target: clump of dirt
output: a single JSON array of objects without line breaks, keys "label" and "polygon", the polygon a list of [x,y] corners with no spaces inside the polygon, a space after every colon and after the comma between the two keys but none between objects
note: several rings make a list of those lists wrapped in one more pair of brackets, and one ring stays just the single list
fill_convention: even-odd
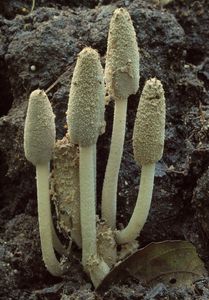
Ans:
[{"label": "clump of dirt", "polygon": [[[152,241],[162,241],[168,239],[186,239],[193,243],[204,262],[208,264],[209,209],[208,204],[209,128],[208,124],[209,114],[209,45],[208,41],[209,5],[208,1],[174,0],[164,7],[157,1],[118,0],[113,1],[65,1],[36,0],[34,9],[31,13],[32,1],[4,1],[0,9],[0,184],[1,191],[0,200],[0,299],[101,299],[92,289],[92,285],[79,264],[80,252],[76,247],[73,248],[70,273],[62,278],[54,278],[45,270],[41,257],[36,208],[35,169],[25,160],[23,148],[23,132],[28,96],[32,90],[38,87],[46,90],[56,115],[57,138],[61,138],[65,133],[65,113],[67,106],[69,86],[77,54],[86,46],[92,46],[98,50],[104,63],[109,20],[116,7],[126,7],[130,13],[136,30],[141,57],[140,85],[139,94],[129,97],[125,145],[118,186],[118,226],[127,224],[131,214],[137,197],[140,171],[134,161],[131,141],[135,116],[140,94],[145,81],[152,77],[157,77],[163,84],[166,94],[167,113],[166,120],[166,139],[163,159],[157,164],[153,200],[148,220],[139,239],[141,247]],[[160,283],[152,288],[145,287],[131,277],[124,283],[110,287],[103,299],[209,299],[208,279],[200,280],[194,284],[193,289],[170,289]],[[107,126],[105,135],[100,137],[98,145],[98,210],[101,193],[101,189],[111,136],[113,106],[111,102],[106,111]]]}]

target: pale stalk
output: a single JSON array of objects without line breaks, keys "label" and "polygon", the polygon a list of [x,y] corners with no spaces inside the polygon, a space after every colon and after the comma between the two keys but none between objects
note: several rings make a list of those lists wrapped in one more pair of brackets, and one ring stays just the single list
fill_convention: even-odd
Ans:
[{"label": "pale stalk", "polygon": [[63,271],[59,262],[56,257],[53,246],[52,229],[52,224],[51,211],[49,191],[49,176],[48,163],[40,165],[36,165],[36,178],[37,186],[38,208],[39,228],[40,234],[41,246],[43,259],[46,267],[51,274],[55,276],[59,276],[62,275]]},{"label": "pale stalk", "polygon": [[80,155],[79,160],[80,187],[80,209],[82,240],[82,263],[86,271],[90,273],[91,278],[95,286],[97,286],[108,272],[109,270],[108,266],[104,262],[103,260],[98,258],[97,252],[96,235],[96,212],[95,189],[95,155],[94,145],[90,146],[84,147],[79,146],[79,151]]},{"label": "pale stalk", "polygon": [[155,164],[154,162],[153,164],[143,165],[141,170],[141,174],[140,185],[136,204],[132,215],[130,220],[128,224],[125,228],[121,230],[116,232],[116,240],[118,244],[122,244],[131,242],[135,239],[136,239],[139,234],[141,231],[146,221],[148,216],[152,198],[153,186],[154,182]]},{"label": "pale stalk", "polygon": [[115,229],[116,225],[117,199],[117,195],[118,175],[120,167],[123,151],[123,147],[125,136],[126,121],[127,105],[127,99],[115,99],[114,117],[112,135],[109,155],[104,179],[102,194],[102,217],[113,230]]}]

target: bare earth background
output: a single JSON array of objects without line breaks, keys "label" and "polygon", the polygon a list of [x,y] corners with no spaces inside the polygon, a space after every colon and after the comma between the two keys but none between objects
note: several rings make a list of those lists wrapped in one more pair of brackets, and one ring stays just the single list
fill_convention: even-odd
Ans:
[{"label": "bare earth background", "polygon": [[[163,8],[157,1],[125,0],[121,1],[101,0],[66,1],[36,0],[34,12],[30,13],[31,1],[15,0],[0,0],[0,300],[17,299],[26,300],[53,299],[177,299],[209,299],[209,279],[197,281],[193,289],[181,288],[168,288],[160,282],[152,288],[142,286],[140,282],[130,279],[119,285],[112,286],[102,298],[95,294],[90,282],[79,263],[80,251],[74,247],[71,259],[71,268],[69,274],[62,278],[53,278],[47,271],[42,263],[37,220],[35,170],[24,158],[23,145],[23,131],[28,95],[37,87],[48,90],[48,95],[56,115],[57,138],[62,138],[65,132],[65,113],[67,105],[69,86],[77,54],[85,46],[92,46],[98,50],[104,63],[109,20],[116,7],[126,7],[131,14],[136,32],[141,56],[141,73],[139,94],[129,98],[126,139],[118,186],[118,223],[126,224],[132,212],[137,195],[139,180],[139,170],[133,159],[131,140],[135,115],[139,97],[145,80],[155,76],[162,81],[165,90],[167,107],[165,148],[163,158],[157,166],[153,199],[150,214],[139,240],[141,247],[152,241],[162,241],[168,239],[179,239],[191,241],[207,267],[209,260],[209,97],[209,0],[175,0]],[[102,181],[110,142],[113,107],[111,103],[106,112],[107,128],[105,135],[101,136],[98,145],[98,203],[100,199]]]}]

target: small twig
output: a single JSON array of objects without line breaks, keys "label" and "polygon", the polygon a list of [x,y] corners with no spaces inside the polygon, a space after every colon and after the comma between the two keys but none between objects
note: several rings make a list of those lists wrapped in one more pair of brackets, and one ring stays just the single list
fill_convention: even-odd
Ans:
[{"label": "small twig", "polygon": [[32,4],[30,13],[32,13],[35,7],[35,0],[32,0]]},{"label": "small twig", "polygon": [[49,86],[45,92],[46,92],[46,94],[59,83],[65,74],[71,70],[72,66],[73,65],[70,66],[57,78],[53,84]]}]

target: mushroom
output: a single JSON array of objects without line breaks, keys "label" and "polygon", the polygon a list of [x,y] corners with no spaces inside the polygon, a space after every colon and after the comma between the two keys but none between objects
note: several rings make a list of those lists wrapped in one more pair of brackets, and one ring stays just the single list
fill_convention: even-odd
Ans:
[{"label": "mushroom", "polygon": [[97,286],[109,271],[109,267],[99,255],[97,251],[96,228],[96,194],[95,181],[96,171],[95,160],[96,151],[95,149],[97,140],[103,126],[104,112],[104,91],[103,70],[100,62],[98,53],[94,50],[87,47],[82,50],[79,54],[73,75],[70,91],[67,115],[68,132],[72,143],[79,144],[79,150],[80,204],[81,233],[82,237],[82,263],[86,272],[90,274],[94,286]]},{"label": "mushroom", "polygon": [[129,95],[137,93],[139,85],[139,53],[137,44],[135,31],[129,13],[123,7],[115,10],[111,21],[109,30],[105,71],[105,78],[107,91],[109,95],[115,102],[113,128],[109,156],[106,168],[102,194],[102,217],[112,229],[115,229],[116,223],[116,207],[118,175],[122,156],[126,124],[127,103]]},{"label": "mushroom", "polygon": [[116,232],[116,240],[118,244],[122,244],[132,242],[137,237],[144,225],[147,219],[151,203],[154,179],[155,167],[156,162],[161,159],[164,145],[165,127],[165,102],[163,86],[160,81],[155,78],[153,78],[147,81],[142,92],[138,108],[134,127],[133,140],[134,156],[136,161],[141,167],[141,174],[140,185],[136,204],[130,220],[127,226],[123,229]]},{"label": "mushroom", "polygon": [[24,135],[24,149],[27,160],[31,162],[36,168],[37,197],[38,199],[38,211],[39,227],[43,259],[46,267],[51,274],[55,276],[59,276],[63,273],[63,269],[56,257],[53,245],[54,242],[55,247],[61,254],[65,252],[64,248],[57,237],[55,229],[53,226],[51,211],[49,189],[49,163],[52,156],[55,140],[55,130],[54,115],[48,98],[44,91],[37,89],[31,93],[28,106],[25,124]]}]

